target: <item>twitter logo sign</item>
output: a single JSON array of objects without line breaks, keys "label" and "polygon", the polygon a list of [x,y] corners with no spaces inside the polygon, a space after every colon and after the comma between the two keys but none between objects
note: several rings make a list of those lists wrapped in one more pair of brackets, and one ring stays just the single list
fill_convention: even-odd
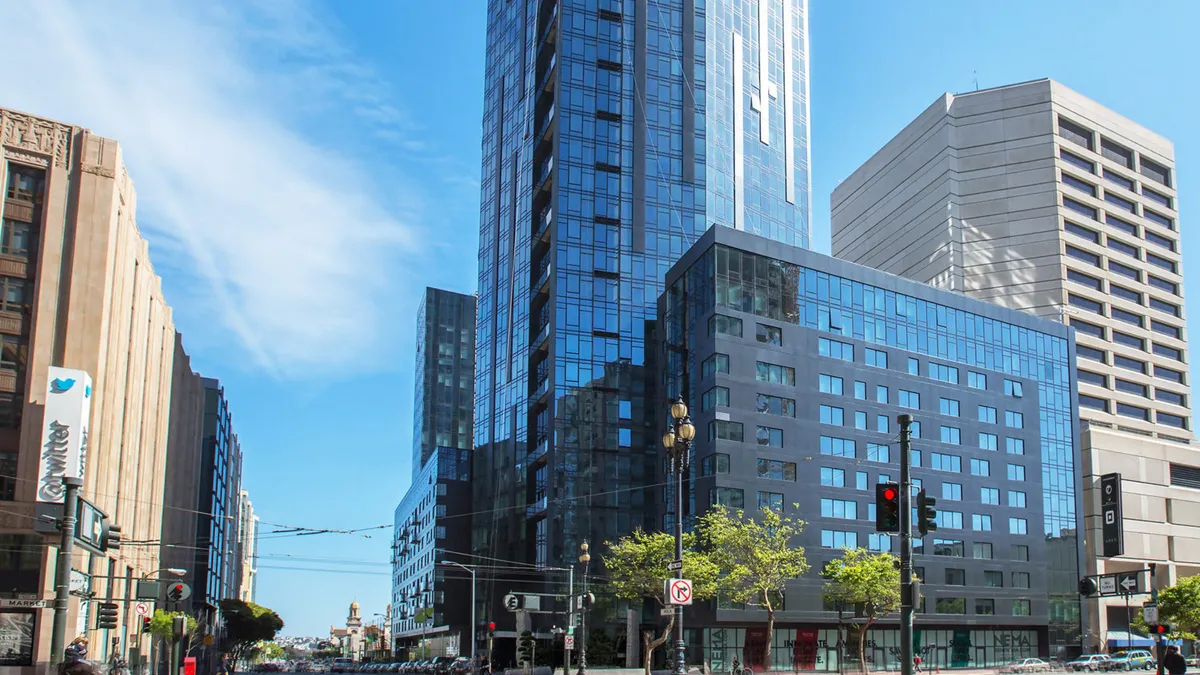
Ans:
[{"label": "twitter logo sign", "polygon": [[50,389],[51,393],[64,393],[70,390],[75,383],[75,379],[65,378],[54,378],[50,384]]}]

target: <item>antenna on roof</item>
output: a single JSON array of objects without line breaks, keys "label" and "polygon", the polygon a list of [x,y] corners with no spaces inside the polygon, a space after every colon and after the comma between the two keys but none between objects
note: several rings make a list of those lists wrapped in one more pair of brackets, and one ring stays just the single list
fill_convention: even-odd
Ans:
[{"label": "antenna on roof", "polygon": [[975,91],[979,91],[979,84],[977,70],[973,70],[973,76]]}]

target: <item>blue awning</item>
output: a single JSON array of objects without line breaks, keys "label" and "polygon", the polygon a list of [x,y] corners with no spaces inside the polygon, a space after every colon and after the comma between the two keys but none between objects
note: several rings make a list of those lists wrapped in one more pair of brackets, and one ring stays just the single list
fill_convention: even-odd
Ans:
[{"label": "blue awning", "polygon": [[[1106,641],[1110,650],[1119,649],[1130,647],[1135,648],[1151,648],[1155,646],[1155,642],[1153,638],[1135,633],[1130,636],[1129,632],[1117,630],[1108,630],[1106,636]],[[1182,641],[1177,640],[1168,640],[1168,644],[1182,645]]]}]

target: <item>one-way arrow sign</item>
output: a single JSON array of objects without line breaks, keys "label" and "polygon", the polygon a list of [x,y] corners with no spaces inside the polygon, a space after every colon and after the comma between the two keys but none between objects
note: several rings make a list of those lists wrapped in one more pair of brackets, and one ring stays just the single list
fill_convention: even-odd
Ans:
[{"label": "one-way arrow sign", "polygon": [[1139,573],[1134,573],[1122,573],[1117,575],[1117,585],[1122,589],[1124,593],[1139,593]]}]

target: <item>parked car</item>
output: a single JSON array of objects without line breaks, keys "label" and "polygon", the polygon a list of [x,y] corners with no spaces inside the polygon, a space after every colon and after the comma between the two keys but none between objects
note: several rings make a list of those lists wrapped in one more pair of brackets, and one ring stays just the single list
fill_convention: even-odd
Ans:
[{"label": "parked car", "polygon": [[1135,649],[1113,655],[1105,665],[1105,670],[1116,671],[1146,670],[1156,667],[1156,662],[1150,652],[1146,650]]},{"label": "parked car", "polygon": [[1050,664],[1042,659],[1036,658],[1024,658],[1007,664],[1000,669],[1000,672],[1007,673],[1031,673],[1048,672],[1050,669]]},{"label": "parked car", "polygon": [[1067,663],[1067,668],[1072,671],[1081,671],[1096,672],[1105,669],[1105,665],[1110,659],[1109,655],[1099,654],[1092,654],[1090,655],[1083,655],[1078,658]]}]

